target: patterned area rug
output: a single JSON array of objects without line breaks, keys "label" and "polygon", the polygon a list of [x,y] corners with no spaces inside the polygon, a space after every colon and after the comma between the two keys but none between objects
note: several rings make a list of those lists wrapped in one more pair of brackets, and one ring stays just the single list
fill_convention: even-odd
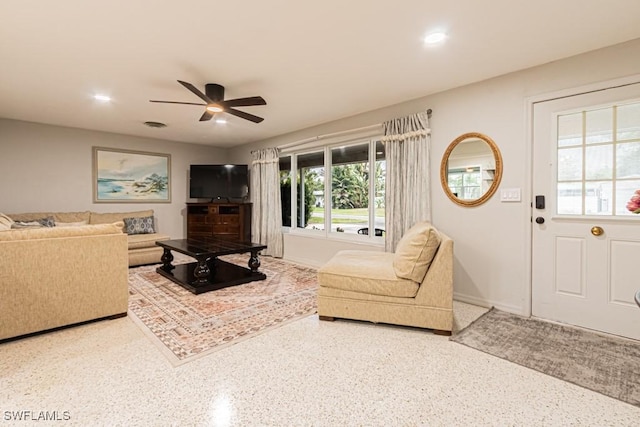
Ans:
[{"label": "patterned area rug", "polygon": [[[274,328],[291,321],[316,313],[317,277],[316,270],[268,257],[262,257],[260,271],[266,274],[267,279],[195,295],[155,272],[156,266],[146,266],[129,269],[129,315],[154,341],[174,365],[179,365]],[[248,255],[231,255],[220,258],[246,267]],[[192,260],[187,258],[181,262]]]},{"label": "patterned area rug", "polygon": [[492,309],[459,333],[449,339],[453,341],[555,377],[628,403],[640,407],[640,342],[596,333],[581,329],[519,316]]}]

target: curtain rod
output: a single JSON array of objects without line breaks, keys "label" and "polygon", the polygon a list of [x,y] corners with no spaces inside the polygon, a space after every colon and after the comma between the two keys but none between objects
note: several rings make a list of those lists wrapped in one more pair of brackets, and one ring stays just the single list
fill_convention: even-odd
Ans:
[{"label": "curtain rod", "polygon": [[380,122],[376,124],[367,126],[353,129],[326,134],[311,137],[277,147],[281,149],[285,149],[310,142],[337,136],[345,135],[356,132],[366,130],[373,129],[382,125]]},{"label": "curtain rod", "polygon": [[[320,135],[304,139],[290,143],[281,145],[276,148],[280,149],[285,149],[305,144],[311,142],[333,137],[339,136],[366,130],[373,129],[382,125],[382,123],[378,123],[376,124],[348,130],[325,134]],[[432,114],[432,109],[427,109],[426,112],[429,119]]]}]

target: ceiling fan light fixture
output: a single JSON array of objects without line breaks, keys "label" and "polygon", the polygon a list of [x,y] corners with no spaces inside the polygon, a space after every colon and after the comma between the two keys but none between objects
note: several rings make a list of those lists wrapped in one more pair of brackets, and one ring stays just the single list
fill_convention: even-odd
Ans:
[{"label": "ceiling fan light fixture", "polygon": [[266,101],[260,96],[256,96],[232,99],[224,99],[224,87],[218,84],[209,83],[205,85],[206,94],[202,92],[192,84],[184,81],[178,80],[179,83],[199,98],[206,103],[153,100],[149,101],[153,103],[178,104],[204,106],[205,110],[199,120],[200,122],[209,121],[218,113],[226,113],[256,123],[262,122],[264,118],[237,109],[234,107],[243,107],[263,105],[267,105]]}]

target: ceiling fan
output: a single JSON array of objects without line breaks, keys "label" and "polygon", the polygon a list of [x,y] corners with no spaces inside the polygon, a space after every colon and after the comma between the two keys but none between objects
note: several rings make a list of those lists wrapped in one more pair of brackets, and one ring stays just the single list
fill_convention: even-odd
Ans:
[{"label": "ceiling fan", "polygon": [[204,104],[199,103],[151,100],[149,102],[205,106],[205,111],[199,120],[206,121],[211,120],[215,113],[220,113],[224,112],[256,123],[262,122],[264,118],[238,110],[232,107],[239,107],[261,105],[266,105],[266,101],[260,96],[224,100],[224,86],[210,83],[205,85],[205,93],[203,93],[190,83],[179,80],[177,81],[205,102]]}]

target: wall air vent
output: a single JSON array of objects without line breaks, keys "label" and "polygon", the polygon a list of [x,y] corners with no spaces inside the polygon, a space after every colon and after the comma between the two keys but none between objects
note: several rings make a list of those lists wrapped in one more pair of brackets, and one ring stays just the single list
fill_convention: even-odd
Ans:
[{"label": "wall air vent", "polygon": [[163,128],[167,126],[165,123],[158,122],[152,121],[148,121],[144,122],[144,124],[149,127],[156,128]]}]

